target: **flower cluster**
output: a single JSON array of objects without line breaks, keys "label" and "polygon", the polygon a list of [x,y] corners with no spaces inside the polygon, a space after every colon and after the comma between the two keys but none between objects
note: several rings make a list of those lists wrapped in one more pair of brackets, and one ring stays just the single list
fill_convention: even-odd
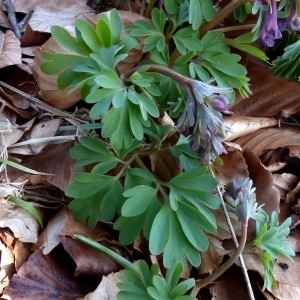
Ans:
[{"label": "flower cluster", "polygon": [[296,3],[295,1],[292,5],[290,11],[289,20],[289,24],[292,30],[299,31],[300,31],[300,4],[299,0],[295,0],[298,2]]},{"label": "flower cluster", "polygon": [[229,182],[225,187],[225,191],[223,195],[224,199],[232,210],[235,212],[241,222],[247,223],[252,214],[254,213],[257,207],[256,201],[255,188],[252,188],[253,181],[248,178],[237,178]]},{"label": "flower cluster", "polygon": [[177,127],[179,128],[180,132],[189,137],[191,148],[195,151],[199,151],[203,162],[207,162],[215,159],[217,155],[226,152],[222,144],[222,142],[226,136],[229,130],[223,121],[221,112],[227,112],[229,102],[227,98],[219,93],[226,93],[231,92],[231,88],[221,88],[196,80],[190,79],[189,84],[185,84],[185,88],[187,96],[187,102],[184,110],[178,120]]}]

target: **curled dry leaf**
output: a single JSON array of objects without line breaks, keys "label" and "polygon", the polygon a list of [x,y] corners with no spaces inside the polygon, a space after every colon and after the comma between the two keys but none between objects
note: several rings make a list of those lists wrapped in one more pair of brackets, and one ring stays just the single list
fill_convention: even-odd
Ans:
[{"label": "curled dry leaf", "polygon": [[284,173],[282,174],[273,174],[274,184],[275,186],[278,190],[280,194],[280,199],[283,201],[287,200],[287,195],[291,192],[291,190],[292,192],[299,182],[299,177],[296,176],[292,174]]},{"label": "curled dry leaf", "polygon": [[21,51],[20,42],[13,32],[9,30],[7,30],[5,34],[2,32],[0,32],[0,55],[1,53],[0,60],[0,68],[4,68],[4,67],[12,65],[21,64]]}]

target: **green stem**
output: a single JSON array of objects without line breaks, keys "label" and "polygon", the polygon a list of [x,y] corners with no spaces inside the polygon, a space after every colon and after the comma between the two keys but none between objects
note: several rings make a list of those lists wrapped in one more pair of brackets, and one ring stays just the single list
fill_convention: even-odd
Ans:
[{"label": "green stem", "polygon": [[192,296],[196,297],[200,289],[206,286],[214,281],[233,265],[234,263],[241,254],[245,246],[247,238],[247,232],[248,224],[244,223],[242,225],[242,234],[240,242],[238,247],[233,255],[220,267],[210,275],[202,280],[198,280],[197,279],[196,284],[192,290],[191,295]]},{"label": "green stem", "polygon": [[132,68],[130,70],[123,74],[124,78],[128,78],[137,71],[142,68],[142,69],[147,68],[147,71],[153,72],[157,72],[159,73],[170,77],[176,81],[182,84],[188,84],[191,79],[180,74],[170,68],[166,66],[162,65],[148,64],[150,65],[144,65]]},{"label": "green stem", "polygon": [[145,17],[148,18],[151,16],[151,12],[156,1],[157,0],[150,0],[149,4],[148,5],[146,10]]},{"label": "green stem", "polygon": [[222,9],[217,13],[216,13],[211,21],[203,24],[200,28],[200,32],[201,36],[205,35],[208,31],[212,30],[214,27],[220,23],[228,16],[240,6],[247,2],[249,2],[249,0],[232,0]]}]

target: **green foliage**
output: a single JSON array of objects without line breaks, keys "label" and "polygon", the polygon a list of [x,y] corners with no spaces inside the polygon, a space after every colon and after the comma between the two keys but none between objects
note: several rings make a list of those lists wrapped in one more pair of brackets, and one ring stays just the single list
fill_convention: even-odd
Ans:
[{"label": "green foliage", "polygon": [[[229,100],[233,103],[236,90],[245,97],[250,93],[246,68],[240,63],[241,57],[231,52],[230,46],[265,60],[265,53],[250,44],[258,38],[263,24],[263,6],[254,3],[253,10],[260,13],[257,24],[251,33],[232,39],[225,38],[225,34],[217,30],[205,32],[205,24],[213,19],[215,12],[212,0],[164,0],[161,6],[151,9],[151,19],[136,21],[124,28],[117,10],[100,14],[97,23],[93,25],[81,18],[75,22],[75,37],[59,26],[53,26],[51,32],[54,39],[69,54],[44,52],[42,69],[47,74],[59,73],[57,83],[60,88],[69,88],[70,93],[80,88],[82,97],[90,108],[90,118],[97,121],[97,131],[90,131],[91,136],[82,136],[70,153],[76,161],[77,171],[65,194],[73,199],[69,205],[78,221],[88,221],[89,227],[95,227],[99,221],[113,222],[113,228],[119,231],[119,241],[126,245],[131,244],[142,234],[148,241],[151,254],[161,255],[164,266],[168,269],[164,279],[159,273],[158,265],[149,266],[143,261],[137,266],[121,258],[110,250],[82,237],[82,241],[107,254],[128,269],[121,279],[118,299],[195,299],[184,294],[195,284],[193,279],[178,282],[184,267],[189,263],[197,268],[201,263],[201,252],[206,251],[209,245],[207,234],[214,234],[218,228],[212,211],[220,207],[220,199],[213,193],[219,182],[208,173],[205,157],[210,161],[223,151],[222,142],[226,131],[221,112],[225,112]],[[265,288],[274,283],[273,262],[280,253],[289,257],[293,254],[286,239],[289,220],[279,225],[276,213],[272,215],[269,223],[268,217],[253,204],[253,215],[257,220],[257,237],[254,244],[263,250],[260,256],[265,269]],[[279,72],[299,59],[297,43],[286,48],[285,54],[275,62]],[[164,180],[160,179],[160,167],[155,161],[154,156],[168,157],[177,166],[176,173]],[[128,56],[133,56],[133,50],[141,41],[143,45],[144,59],[125,71],[120,66]],[[250,4],[246,3],[234,13],[238,21],[243,21],[249,12]],[[161,117],[167,112],[176,125],[162,125]],[[290,75],[297,71],[296,67],[290,71]],[[156,2],[151,0],[149,7]]]},{"label": "green foliage", "polygon": [[118,294],[118,300],[141,299],[146,299],[167,300],[171,299],[182,300],[191,300],[196,298],[184,294],[193,287],[195,283],[194,279],[189,279],[179,282],[180,277],[183,271],[183,265],[178,262],[174,262],[171,268],[167,272],[165,278],[162,277],[158,274],[159,268],[157,264],[152,265],[150,269],[149,268],[145,261],[140,261],[138,268],[138,272],[134,272],[130,270],[126,270],[123,276],[121,276],[118,286],[120,290]]},{"label": "green foliage", "polygon": [[261,208],[260,212],[265,218],[256,221],[256,238],[254,242],[255,246],[263,250],[261,251],[260,257],[264,267],[265,276],[264,279],[264,285],[263,289],[267,288],[271,288],[272,285],[277,286],[276,280],[274,276],[274,272],[273,268],[274,262],[280,255],[282,255],[290,259],[295,254],[291,247],[290,243],[287,239],[287,235],[288,235],[290,231],[289,227],[291,223],[291,218],[286,219],[283,223],[279,225],[278,216],[277,212],[273,212],[270,218]]},{"label": "green foliage", "polygon": [[300,71],[300,40],[298,40],[298,41],[288,46],[284,49],[284,54],[276,59],[272,61],[273,65],[273,70],[275,74],[279,76],[297,80],[300,81],[300,75],[299,77]]}]

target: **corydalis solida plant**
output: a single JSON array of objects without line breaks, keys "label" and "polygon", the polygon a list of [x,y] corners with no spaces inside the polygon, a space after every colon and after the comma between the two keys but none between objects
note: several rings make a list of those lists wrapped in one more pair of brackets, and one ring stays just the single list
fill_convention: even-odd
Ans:
[{"label": "corydalis solida plant", "polygon": [[[79,221],[88,220],[90,226],[94,228],[99,220],[114,222],[114,228],[120,231],[120,241],[125,244],[133,243],[141,233],[149,240],[150,253],[163,256],[163,264],[170,269],[177,260],[184,265],[188,261],[197,268],[201,262],[201,252],[206,251],[209,245],[207,233],[213,234],[217,229],[216,221],[212,211],[220,206],[220,199],[211,192],[217,187],[217,180],[210,175],[204,165],[213,161],[224,149],[222,142],[228,131],[222,119],[222,112],[227,112],[229,102],[234,100],[234,92],[238,90],[243,95],[247,94],[248,86],[245,67],[239,63],[240,56],[231,53],[223,33],[213,30],[200,37],[199,31],[202,22],[211,20],[214,10],[212,1],[165,1],[163,7],[152,9],[151,20],[139,20],[123,29],[117,10],[110,11],[110,16],[102,13],[94,27],[84,20],[76,20],[76,37],[72,37],[65,29],[54,27],[51,31],[56,42],[74,53],[65,55],[50,53],[42,54],[47,61],[42,68],[49,74],[61,72],[58,81],[61,87],[71,86],[71,90],[81,89],[83,98],[91,105],[90,116],[93,122],[99,122],[100,131],[80,138],[80,143],[72,149],[71,154],[79,167],[90,166],[91,172],[77,172],[66,194],[73,199],[70,206]],[[173,156],[174,165],[180,162],[179,173],[164,180],[148,166],[154,163],[154,156],[159,157],[163,152]],[[146,61],[138,62],[128,70],[120,72],[119,64],[127,58],[140,41],[143,40]],[[176,127],[162,125],[159,118],[167,112],[174,122]],[[202,19],[192,13],[196,8],[202,10],[211,11],[211,18],[201,13]],[[156,278],[156,287],[149,293],[156,293],[161,279]],[[152,276],[157,276],[154,269]]]}]

